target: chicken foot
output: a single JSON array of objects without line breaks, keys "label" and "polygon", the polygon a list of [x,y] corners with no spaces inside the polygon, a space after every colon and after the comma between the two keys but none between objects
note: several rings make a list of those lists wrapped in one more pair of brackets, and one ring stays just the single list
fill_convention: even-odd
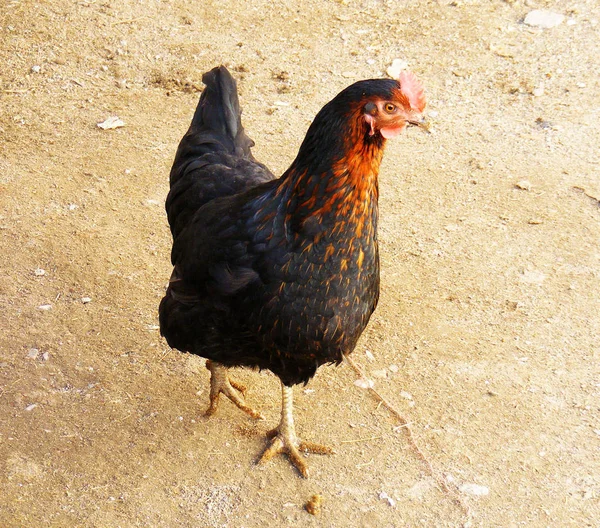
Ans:
[{"label": "chicken foot", "polygon": [[229,378],[226,367],[219,363],[209,360],[206,363],[206,368],[211,372],[210,393],[210,402],[209,407],[205,412],[205,416],[211,416],[216,412],[220,394],[223,393],[233,403],[244,412],[257,419],[264,419],[261,413],[248,406],[245,402],[244,398],[246,390],[245,385]]},{"label": "chicken foot", "polygon": [[309,474],[308,466],[299,452],[306,452],[318,454],[333,454],[334,450],[324,445],[308,442],[298,440],[295,430],[293,415],[293,391],[292,387],[285,386],[282,382],[282,410],[280,423],[276,428],[267,432],[267,436],[271,439],[270,443],[263,453],[258,463],[263,464],[273,458],[276,454],[283,453],[287,454],[291,462],[303,477],[307,478]]}]

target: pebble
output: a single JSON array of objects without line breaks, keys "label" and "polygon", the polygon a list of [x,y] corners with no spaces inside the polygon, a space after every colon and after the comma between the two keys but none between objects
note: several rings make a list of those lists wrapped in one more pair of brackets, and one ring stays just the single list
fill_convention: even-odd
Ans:
[{"label": "pebble", "polygon": [[117,128],[124,127],[125,123],[121,119],[116,116],[111,116],[106,119],[102,122],[97,124],[98,127],[104,130],[116,129]]},{"label": "pebble", "polygon": [[543,81],[537,88],[533,89],[532,94],[532,95],[536,97],[542,97],[540,96],[544,95],[545,87]]},{"label": "pebble", "polygon": [[322,506],[323,500],[322,495],[318,494],[313,494],[310,498],[306,504],[305,503],[305,508],[308,513],[315,516],[320,514]]},{"label": "pebble", "polygon": [[83,297],[82,296],[81,301],[83,304],[87,304],[91,302],[93,300],[89,297]]},{"label": "pebble", "polygon": [[39,405],[34,403],[29,405],[25,408],[25,411],[31,411],[37,407]]},{"label": "pebble", "polygon": [[521,282],[533,284],[542,284],[546,278],[545,274],[539,271],[533,270],[527,270],[522,272],[520,279]]},{"label": "pebble", "polygon": [[459,490],[464,493],[471,495],[478,496],[485,496],[489,494],[489,488],[485,486],[470,483],[466,483],[459,486]]},{"label": "pebble", "polygon": [[530,191],[532,187],[532,184],[527,180],[522,180],[518,182],[515,185],[516,188],[527,191]]},{"label": "pebble", "polygon": [[46,272],[42,269],[40,268],[38,268],[34,270],[34,274],[37,276],[44,276]]},{"label": "pebble", "polygon": [[396,373],[399,372],[399,369],[398,365],[394,364],[391,364],[388,368],[392,373]]},{"label": "pebble", "polygon": [[525,24],[533,27],[537,27],[547,29],[555,27],[561,24],[564,20],[565,16],[561,14],[545,10],[533,10],[527,14],[524,20]]},{"label": "pebble", "polygon": [[412,394],[409,393],[405,391],[401,391],[400,394],[401,397],[408,400],[412,400],[413,398]]},{"label": "pebble", "polygon": [[374,356],[370,350],[366,350],[365,353],[366,357],[371,361],[374,361],[375,359],[375,357]]},{"label": "pebble", "polygon": [[508,47],[503,44],[490,44],[490,50],[500,57],[508,58],[512,58],[515,56],[515,52],[512,48]]},{"label": "pebble", "polygon": [[49,354],[48,352],[44,352],[42,355],[42,360],[44,361],[48,361],[49,359]]},{"label": "pebble", "polygon": [[35,65],[31,67],[31,72],[34,73],[40,73],[41,69],[42,68],[38,65]]},{"label": "pebble", "polygon": [[38,306],[38,309],[45,311],[51,310],[52,306],[53,305],[47,304],[42,305]]},{"label": "pebble", "polygon": [[398,58],[393,60],[391,65],[387,68],[386,72],[388,76],[394,79],[397,79],[402,71],[408,69],[408,62]]},{"label": "pebble", "polygon": [[354,382],[354,386],[355,385],[361,388],[366,389],[373,388],[375,383],[371,380],[363,378],[360,378]]},{"label": "pebble", "polygon": [[387,378],[387,371],[384,369],[380,369],[382,370],[374,370],[372,371],[372,375],[377,378]]},{"label": "pebble", "polygon": [[28,352],[27,357],[31,359],[37,359],[37,358],[39,354],[39,350],[36,348],[30,348]]},{"label": "pebble", "polygon": [[385,492],[382,491],[379,495],[379,498],[388,502],[389,506],[393,508],[394,507],[396,506],[396,500],[391,497]]}]

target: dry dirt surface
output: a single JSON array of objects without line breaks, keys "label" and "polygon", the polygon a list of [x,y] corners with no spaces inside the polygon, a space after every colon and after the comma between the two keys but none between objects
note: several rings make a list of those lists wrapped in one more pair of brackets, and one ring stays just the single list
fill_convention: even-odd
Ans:
[{"label": "dry dirt surface", "polygon": [[[265,526],[392,527],[600,527],[600,58],[600,11],[597,0],[542,1],[463,0],[459,1],[309,0],[304,2],[144,0],[2,0],[0,11],[0,323],[0,527],[261,527]],[[415,448],[400,420],[376,399],[350,366],[323,368],[307,387],[296,387],[296,422],[302,438],[335,446],[337,455],[310,457],[311,478],[303,480],[283,456],[260,468],[255,463],[266,442],[264,433],[278,422],[280,401],[279,381],[271,374],[240,370],[237,376],[249,386],[248,402],[265,413],[266,421],[254,421],[225,400],[216,416],[205,419],[209,374],[202,359],[170,350],[157,331],[157,307],[170,273],[170,237],[163,208],[170,166],[178,141],[187,128],[202,87],[201,73],[223,62],[238,79],[246,129],[256,143],[255,156],[280,174],[293,159],[308,125],[321,106],[354,80],[382,76],[395,58],[405,61],[426,85],[433,134],[412,129],[388,145],[380,176],[381,304],[352,357],[379,391],[406,419],[427,464]],[[525,24],[523,18],[537,7],[564,16],[558,25],[546,29]],[[303,507],[314,493],[322,498],[321,512],[313,517]],[[125,126],[103,131],[96,124],[117,115]]]}]

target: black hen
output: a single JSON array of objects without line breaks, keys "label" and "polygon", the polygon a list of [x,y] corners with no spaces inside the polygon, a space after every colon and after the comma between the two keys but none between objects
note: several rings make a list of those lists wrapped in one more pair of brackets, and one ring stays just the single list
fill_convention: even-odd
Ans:
[{"label": "black hen", "polygon": [[409,124],[419,124],[425,102],[422,87],[413,75],[405,71],[398,80],[372,80],[357,82],[343,91],[321,110],[310,127],[294,162],[281,178],[275,179],[265,166],[255,161],[250,150],[254,143],[243,133],[235,81],[224,67],[216,68],[202,76],[206,86],[190,127],[179,146],[170,176],[171,189],[165,204],[174,240],[172,253],[173,275],[159,309],[161,331],[171,347],[207,358],[211,376],[210,415],[215,411],[221,391],[251,416],[261,416],[243,401],[244,387],[228,379],[226,367],[245,366],[269,369],[281,379],[283,396],[281,424],[269,434],[273,439],[260,461],[269,460],[276,452],[286,452],[304,477],[309,471],[298,450],[327,453],[332,450],[316,444],[297,441],[292,414],[292,385],[307,382],[323,363],[339,363],[355,346],[377,303],[379,292],[379,263],[377,243],[377,175],[386,139],[395,136]]}]

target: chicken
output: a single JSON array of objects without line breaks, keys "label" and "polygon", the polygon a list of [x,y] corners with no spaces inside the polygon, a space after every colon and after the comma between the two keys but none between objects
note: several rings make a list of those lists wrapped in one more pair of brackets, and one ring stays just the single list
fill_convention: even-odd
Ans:
[{"label": "chicken", "polygon": [[237,366],[268,369],[280,378],[282,386],[282,408],[280,424],[267,435],[272,439],[259,461],[264,463],[278,453],[286,453],[301,475],[308,476],[308,468],[300,452],[332,453],[329,447],[298,440],[293,419],[292,386],[310,381],[320,365],[338,363],[354,349],[377,304],[380,284],[377,233],[378,209],[378,172],[386,140],[401,133],[408,125],[421,125],[425,99],[422,85],[412,73],[403,72],[398,79],[363,80],[348,87],[322,108],[310,126],[294,162],[279,179],[251,155],[252,142],[243,130],[235,80],[223,65],[203,75],[205,87],[189,129],[179,145],[170,176],[170,191],[165,205],[173,238],[172,256],[173,272],[159,310],[161,332],[171,347],[207,358],[211,379],[209,415],[215,412],[221,392],[251,417],[262,416],[244,402],[245,387],[229,378],[227,368]]}]

